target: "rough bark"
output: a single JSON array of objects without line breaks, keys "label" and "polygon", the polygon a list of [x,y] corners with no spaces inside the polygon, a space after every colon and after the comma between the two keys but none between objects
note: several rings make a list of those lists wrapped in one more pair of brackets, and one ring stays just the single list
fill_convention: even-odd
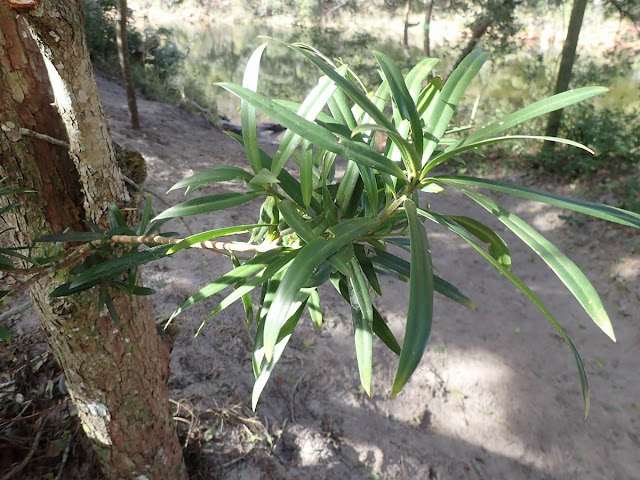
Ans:
[{"label": "rough bark", "polygon": [[121,67],[123,80],[125,87],[127,98],[128,107],[131,124],[133,129],[139,129],[140,126],[134,85],[131,72],[130,59],[127,32],[127,0],[118,0],[119,18],[119,32],[117,37],[120,63]]},{"label": "rough bark", "polygon": [[[69,270],[59,270],[49,278],[43,278],[30,288],[35,309],[53,352],[64,371],[67,389],[77,409],[84,429],[98,454],[107,478],[185,479],[186,475],[180,447],[170,415],[167,390],[169,347],[158,334],[150,307],[145,299],[112,292],[122,325],[117,326],[106,312],[96,312],[96,293],[92,290],[64,298],[50,298],[48,292],[70,279]],[[23,24],[18,22],[6,6],[0,2],[0,93],[3,107],[0,111],[0,174],[10,185],[35,188],[39,193],[2,198],[2,202],[19,200],[23,205],[5,215],[5,219],[13,228],[14,244],[28,245],[38,236],[47,233],[82,229],[82,220],[100,220],[107,201],[126,199],[126,190],[118,171],[92,73],[90,77],[63,84],[67,96],[73,99],[64,108],[82,107],[84,111],[66,111],[63,120],[52,104],[62,105],[59,96],[54,97],[47,74],[51,73]],[[61,10],[49,2],[44,9],[30,15],[49,22],[50,29],[40,31],[52,39],[57,37],[48,52],[57,68],[66,78],[87,74],[88,54],[64,51],[81,47],[82,27],[79,6],[66,3]],[[23,133],[28,129],[70,143],[69,149]],[[37,243],[33,252],[36,256],[45,253],[46,248]],[[71,37],[62,37],[67,28]],[[47,49],[46,42],[41,40],[40,46]],[[95,130],[81,130],[89,125]]]},{"label": "rough bark", "polygon": [[[571,78],[572,70],[576,55],[578,41],[586,7],[587,0],[575,0],[573,5],[569,23],[567,30],[567,35],[562,52],[561,61],[554,90],[554,94],[563,92],[568,89]],[[562,118],[562,110],[557,110],[549,114],[545,135],[555,137],[558,133]],[[550,155],[554,150],[555,146],[555,142],[546,142],[543,146],[543,155]]]},{"label": "rough bark", "polygon": [[84,19],[81,6],[77,0],[42,0],[36,9],[24,14],[27,24],[43,55],[55,97],[55,101],[68,133],[70,154],[83,181],[84,210],[89,212],[89,220],[99,224],[106,215],[108,202],[119,200],[128,201],[128,194],[116,164],[112,161],[114,153],[112,143],[104,115],[83,32]]}]

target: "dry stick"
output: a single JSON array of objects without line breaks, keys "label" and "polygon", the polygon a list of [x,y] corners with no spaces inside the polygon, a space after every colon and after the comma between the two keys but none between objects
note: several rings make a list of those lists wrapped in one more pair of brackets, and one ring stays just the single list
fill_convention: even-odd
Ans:
[{"label": "dry stick", "polygon": [[73,435],[69,435],[69,437],[66,445],[65,448],[60,466],[57,474],[54,480],[61,480],[63,471],[68,459],[69,454],[72,440],[73,439]]},{"label": "dry stick", "polygon": [[69,148],[69,143],[65,141],[57,139],[47,135],[39,133],[29,129],[25,128],[20,128],[18,132],[22,135],[31,136],[47,142],[52,144]]},{"label": "dry stick", "polygon": [[[92,244],[85,244],[77,250],[70,254],[68,257],[58,264],[51,265],[37,274],[31,277],[23,283],[14,289],[8,294],[4,298],[5,301],[9,299],[17,296],[24,291],[34,283],[51,273],[62,268],[73,267],[91,253]],[[100,242],[93,242],[96,244]]]},{"label": "dry stick", "polygon": [[29,452],[22,462],[15,467],[4,476],[3,476],[1,480],[8,480],[22,471],[29,463],[31,459],[35,453],[38,447],[39,442],[45,426],[47,417],[45,416],[42,421],[40,428],[35,437],[31,448]]},{"label": "dry stick", "polygon": [[305,378],[306,374],[306,373],[304,374],[298,378],[293,387],[292,390],[290,398],[290,413],[291,419],[293,423],[296,423],[294,412],[294,399],[295,393],[301,381]]},{"label": "dry stick", "polygon": [[[244,242],[228,242],[208,241],[198,242],[190,245],[190,248],[197,248],[215,251],[254,252],[265,252],[273,249],[277,245],[273,243],[256,245]],[[130,244],[144,244],[167,245],[175,245],[185,240],[165,237],[158,235],[137,236],[121,235],[113,235],[108,241],[117,243]]]}]

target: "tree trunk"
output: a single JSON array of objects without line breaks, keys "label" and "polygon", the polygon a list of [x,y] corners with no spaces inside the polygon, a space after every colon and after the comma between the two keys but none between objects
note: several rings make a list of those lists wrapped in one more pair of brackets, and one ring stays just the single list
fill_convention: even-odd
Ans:
[{"label": "tree trunk", "polygon": [[405,55],[407,55],[409,50],[408,40],[409,18],[410,11],[412,0],[406,0],[405,9],[404,22],[403,43],[403,47],[405,51]]},{"label": "tree trunk", "polygon": [[[554,94],[560,93],[566,91],[569,86],[573,66],[575,59],[578,41],[586,7],[587,0],[574,0],[570,19],[567,31],[567,35],[563,49]],[[550,113],[546,130],[544,135],[553,137],[557,136],[562,118],[562,110],[557,110]],[[555,142],[545,142],[542,150],[543,156],[547,156],[553,153],[555,146]]]},{"label": "tree trunk", "polygon": [[464,58],[472,52],[479,42],[481,38],[486,32],[490,26],[492,22],[492,17],[489,15],[483,15],[476,22],[472,30],[472,34],[470,39],[453,66],[452,71],[461,63]]},{"label": "tree trunk", "polygon": [[[29,29],[42,35],[37,46],[29,36],[25,24],[17,20],[4,4],[0,2],[0,89],[3,107],[0,111],[0,176],[6,177],[8,185],[34,188],[38,193],[2,198],[3,202],[20,200],[22,206],[5,214],[5,220],[12,226],[15,245],[29,245],[41,234],[83,229],[83,221],[102,221],[107,201],[129,200],[118,169],[84,44],[81,8],[70,0],[64,3],[49,2],[28,17]],[[170,347],[159,337],[151,310],[145,299],[112,292],[122,325],[116,326],[108,314],[96,310],[96,293],[93,289],[69,297],[49,298],[50,290],[72,279],[68,269],[62,269],[32,285],[30,292],[43,329],[54,354],[64,371],[67,389],[76,407],[84,429],[97,453],[107,478],[187,479],[181,451],[170,414],[167,386]],[[46,254],[47,247],[37,243],[32,252],[34,256]],[[33,131],[59,141],[53,143],[31,136]],[[39,53],[47,50],[48,64]],[[54,106],[64,110],[62,118]]]},{"label": "tree trunk", "polygon": [[128,12],[126,0],[118,0],[119,18],[119,33],[117,37],[120,63],[121,67],[123,80],[125,87],[127,98],[130,119],[132,128],[136,129],[140,128],[136,98],[134,85],[131,72],[130,59],[127,34],[127,14]]},{"label": "tree trunk", "polygon": [[425,3],[424,33],[423,47],[424,53],[426,57],[431,57],[430,42],[430,26],[432,14],[433,6],[433,0],[426,0]]}]

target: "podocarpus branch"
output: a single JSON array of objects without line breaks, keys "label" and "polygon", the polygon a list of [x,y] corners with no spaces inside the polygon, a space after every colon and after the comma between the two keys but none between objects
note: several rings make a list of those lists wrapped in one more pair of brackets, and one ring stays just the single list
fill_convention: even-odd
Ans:
[{"label": "podocarpus branch", "polygon": [[[244,242],[234,242],[208,241],[198,242],[190,245],[189,248],[197,248],[216,251],[241,252],[264,252],[272,249],[276,246],[278,242],[273,243],[256,245]],[[184,239],[169,238],[158,235],[136,236],[118,235],[114,235],[107,241],[117,243],[141,245],[139,244],[166,245],[176,245],[184,241]]]}]

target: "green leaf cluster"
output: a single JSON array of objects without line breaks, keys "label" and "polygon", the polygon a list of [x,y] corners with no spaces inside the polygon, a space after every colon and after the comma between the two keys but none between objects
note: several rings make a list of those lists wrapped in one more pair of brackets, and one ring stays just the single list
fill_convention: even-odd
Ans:
[{"label": "green leaf cluster", "polygon": [[[471,217],[451,215],[432,210],[428,197],[456,189],[491,213],[547,263],[604,333],[615,340],[612,325],[593,286],[577,266],[541,234],[477,189],[496,191],[572,210],[631,227],[640,228],[640,215],[608,206],[578,201],[492,180],[437,174],[437,167],[467,151],[491,144],[533,138],[588,148],[565,139],[507,133],[529,120],[605,92],[601,87],[580,88],[544,99],[474,131],[450,125],[461,97],[488,58],[476,50],[463,60],[445,82],[431,73],[437,59],[424,59],[405,75],[387,54],[374,52],[382,81],[377,89],[368,91],[349,65],[331,60],[306,44],[286,45],[317,67],[322,77],[302,103],[267,98],[258,92],[261,57],[266,45],[261,45],[250,58],[242,85],[224,83],[219,85],[241,99],[243,136],[231,135],[247,150],[247,168],[220,165],[180,181],[173,188],[186,188],[187,194],[214,183],[233,181],[237,186],[233,193],[219,193],[192,198],[161,213],[155,220],[215,212],[262,199],[257,223],[198,234],[169,249],[163,246],[125,255],[107,264],[91,267],[66,287],[68,291],[102,283],[104,277],[114,278],[141,263],[216,236],[247,232],[256,252],[230,255],[234,267],[184,301],[168,321],[195,304],[223,291],[223,298],[203,321],[202,326],[235,301],[242,300],[249,328],[256,326],[252,363],[256,380],[252,399],[254,407],[305,310],[318,330],[323,326],[322,285],[332,285],[351,309],[355,352],[363,391],[371,395],[374,337],[399,356],[390,395],[399,394],[421,361],[430,337],[435,292],[471,309],[474,304],[464,293],[434,272],[447,272],[449,265],[434,265],[426,222],[437,223],[464,240],[536,306],[566,342],[575,358],[582,387],[586,416],[589,406],[589,389],[582,360],[560,323],[531,289],[511,271],[512,260],[508,244],[492,228]],[[383,296],[379,275],[389,275],[408,283],[408,306],[402,342],[397,340],[374,301],[376,296]],[[260,111],[287,128],[273,156],[258,147],[255,112]]]}]

